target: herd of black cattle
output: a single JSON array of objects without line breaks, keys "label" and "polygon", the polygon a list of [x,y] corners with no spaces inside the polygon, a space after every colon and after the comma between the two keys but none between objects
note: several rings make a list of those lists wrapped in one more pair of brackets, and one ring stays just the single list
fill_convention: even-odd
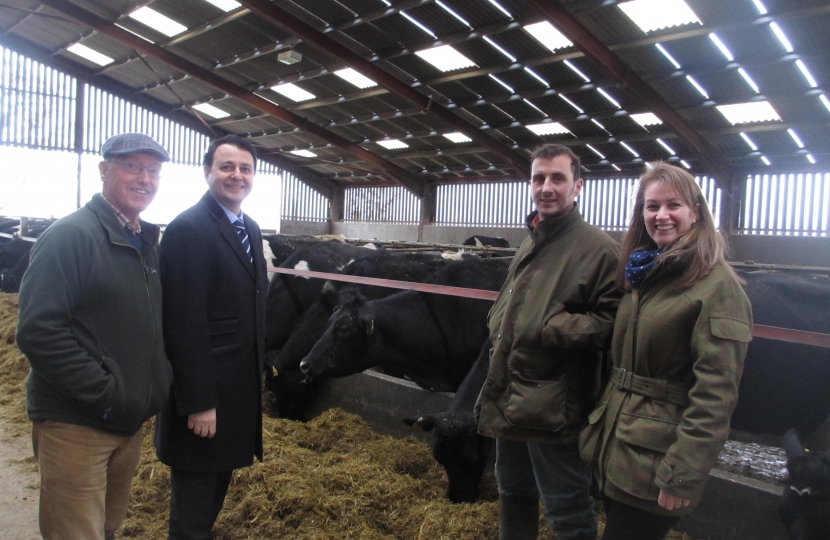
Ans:
[{"label": "herd of black cattle", "polygon": [[[490,301],[338,282],[277,273],[272,276],[268,290],[265,386],[275,394],[279,417],[303,420],[320,381],[326,377],[342,377],[373,368],[410,380],[427,390],[456,392],[448,410],[427,414],[417,411],[403,421],[414,428],[433,432],[433,456],[445,468],[448,479],[448,497],[454,502],[474,501],[491,452],[492,441],[478,435],[471,409],[487,374],[488,341],[486,319]],[[756,337],[749,346],[737,407],[732,418],[732,428],[747,433],[781,435],[787,432],[784,442],[790,475],[781,512],[793,539],[830,538],[830,451],[828,437],[813,439],[814,452],[805,452],[796,434],[828,433],[830,413],[830,349]],[[270,246],[273,266],[277,267],[497,291],[505,279],[510,258],[485,258],[470,254],[447,258],[444,254],[395,252],[309,237],[273,235],[266,238]],[[739,268],[757,324],[830,334],[830,277],[826,274]],[[0,284],[5,292],[16,292],[28,262],[31,241],[1,237],[0,242]],[[27,236],[36,237],[50,222],[44,221],[29,226]],[[15,232],[13,220],[0,219],[0,233]],[[467,245],[495,245],[499,239],[468,239]]]}]

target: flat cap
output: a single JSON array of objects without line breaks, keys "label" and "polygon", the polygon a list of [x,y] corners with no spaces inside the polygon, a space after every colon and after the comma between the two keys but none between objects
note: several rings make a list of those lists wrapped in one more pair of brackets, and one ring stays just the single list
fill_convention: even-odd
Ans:
[{"label": "flat cap", "polygon": [[165,148],[152,138],[142,133],[123,133],[109,138],[101,147],[101,153],[104,159],[128,155],[141,152],[155,154],[162,162],[170,161],[170,157]]}]

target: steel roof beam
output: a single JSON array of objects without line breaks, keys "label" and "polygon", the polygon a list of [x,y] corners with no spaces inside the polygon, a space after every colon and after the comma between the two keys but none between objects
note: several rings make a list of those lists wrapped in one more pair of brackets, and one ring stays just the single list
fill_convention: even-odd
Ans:
[{"label": "steel roof beam", "polygon": [[148,42],[116,26],[111,22],[65,0],[40,0],[45,4],[119,41],[128,46],[155,58],[175,68],[185,72],[259,109],[296,126],[313,135],[336,145],[383,170],[402,185],[420,197],[423,193],[423,182],[405,169],[374,154],[338,135],[319,127],[306,119],[240,87],[239,86],[164,49]]},{"label": "steel roof beam", "polygon": [[345,48],[340,44],[282,8],[265,0],[240,0],[243,5],[265,17],[275,24],[282,26],[303,39],[307,44],[312,45],[344,61],[355,69],[392,92],[409,101],[453,127],[513,165],[519,171],[527,173],[531,167],[527,158],[504,145],[481,131],[475,126],[439,104],[435,103],[431,98],[415,90],[408,84],[395,77],[359,55]]}]

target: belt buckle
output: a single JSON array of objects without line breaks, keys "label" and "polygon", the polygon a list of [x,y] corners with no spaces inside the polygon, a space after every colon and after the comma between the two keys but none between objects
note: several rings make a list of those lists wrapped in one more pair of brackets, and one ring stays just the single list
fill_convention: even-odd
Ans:
[{"label": "belt buckle", "polygon": [[624,388],[624,384],[625,378],[627,371],[625,368],[619,368],[618,375],[619,373],[619,381],[616,386],[618,390],[623,390]]}]

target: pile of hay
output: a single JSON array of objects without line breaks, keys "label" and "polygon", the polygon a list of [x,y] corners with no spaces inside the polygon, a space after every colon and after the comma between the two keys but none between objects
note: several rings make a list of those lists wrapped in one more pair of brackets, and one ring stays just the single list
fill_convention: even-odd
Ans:
[{"label": "pile of hay", "polygon": [[0,293],[0,420],[7,429],[7,433],[12,436],[21,436],[31,433],[25,409],[25,391],[23,383],[29,369],[28,363],[25,357],[18,349],[15,342],[15,333],[18,317],[17,294]]},{"label": "pile of hay", "polygon": [[[264,417],[265,462],[235,472],[224,508],[216,524],[216,540],[288,538],[299,540],[350,539],[370,540],[391,539],[498,539],[498,512],[492,477],[487,475],[484,500],[474,504],[451,504],[445,495],[446,483],[443,470],[432,458],[429,446],[414,438],[397,439],[374,432],[361,418],[338,409],[333,409],[307,423]],[[169,469],[157,461],[152,445],[152,425],[147,424],[142,457],[133,485],[131,509],[120,533],[121,537],[148,539],[166,538],[170,483]],[[3,413],[1,421],[21,433],[28,433],[22,382],[28,369],[25,359],[14,344],[14,328],[17,318],[16,295],[0,294],[0,408]],[[540,539],[554,539],[540,513]],[[669,539],[682,540],[688,536],[672,533]]]}]

